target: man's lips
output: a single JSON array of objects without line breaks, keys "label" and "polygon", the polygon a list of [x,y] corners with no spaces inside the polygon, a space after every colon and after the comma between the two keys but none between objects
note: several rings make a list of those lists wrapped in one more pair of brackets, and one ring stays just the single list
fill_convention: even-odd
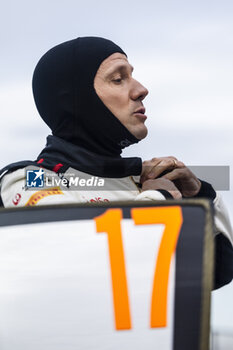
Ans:
[{"label": "man's lips", "polygon": [[145,116],[145,111],[146,111],[144,107],[140,107],[140,108],[136,110],[133,114],[138,116],[144,120],[148,119],[147,118],[146,114]]},{"label": "man's lips", "polygon": [[145,114],[145,110],[146,111],[144,107],[141,107],[137,109],[134,113],[138,113]]}]

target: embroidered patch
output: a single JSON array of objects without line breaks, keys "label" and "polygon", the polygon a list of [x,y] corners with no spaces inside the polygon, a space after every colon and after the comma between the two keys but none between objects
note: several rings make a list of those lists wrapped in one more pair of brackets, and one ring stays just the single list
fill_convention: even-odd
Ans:
[{"label": "embroidered patch", "polygon": [[55,187],[48,190],[44,190],[38,191],[31,196],[28,201],[25,205],[26,206],[33,206],[37,204],[40,200],[48,196],[52,195],[65,194],[61,191],[60,187]]},{"label": "embroidered patch", "polygon": [[19,202],[21,198],[21,194],[19,193],[17,193],[12,201],[15,206],[18,205]]},{"label": "embroidered patch", "polygon": [[90,199],[89,202],[109,202],[109,200],[108,199],[104,199],[100,197],[97,197]]}]

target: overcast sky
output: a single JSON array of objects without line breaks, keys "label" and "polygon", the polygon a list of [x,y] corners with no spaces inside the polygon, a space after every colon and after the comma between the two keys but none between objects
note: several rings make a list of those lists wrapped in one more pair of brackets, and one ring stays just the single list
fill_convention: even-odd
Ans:
[{"label": "overcast sky", "polygon": [[[141,156],[144,160],[157,156],[174,155],[188,165],[233,165],[232,148],[233,150],[233,2],[224,0],[220,1],[187,1],[171,0],[126,2],[122,0],[114,1],[67,1],[52,0],[29,1],[21,0],[20,2],[9,0],[1,4],[0,25],[1,60],[0,69],[0,81],[1,149],[0,168],[11,162],[26,159],[34,159],[43,147],[49,130],[40,119],[33,102],[31,90],[31,79],[34,68],[40,57],[49,49],[59,43],[80,36],[103,36],[116,42],[127,53],[130,62],[135,68],[134,76],[149,89],[149,94],[144,103],[147,110],[149,134],[146,140],[124,152],[126,156]],[[232,297],[233,287],[229,286],[216,293],[216,325],[222,317],[226,325],[233,327],[233,304]],[[222,193],[233,220],[233,190]],[[222,308],[221,299],[226,300],[227,307]]]}]

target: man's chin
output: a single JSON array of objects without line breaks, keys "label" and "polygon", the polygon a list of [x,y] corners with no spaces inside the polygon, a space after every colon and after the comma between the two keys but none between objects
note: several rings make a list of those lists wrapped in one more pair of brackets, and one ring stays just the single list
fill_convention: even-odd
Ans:
[{"label": "man's chin", "polygon": [[134,132],[134,136],[139,140],[140,140],[144,139],[147,135],[148,134],[148,130],[146,126],[144,125],[142,129],[140,130],[138,130]]}]

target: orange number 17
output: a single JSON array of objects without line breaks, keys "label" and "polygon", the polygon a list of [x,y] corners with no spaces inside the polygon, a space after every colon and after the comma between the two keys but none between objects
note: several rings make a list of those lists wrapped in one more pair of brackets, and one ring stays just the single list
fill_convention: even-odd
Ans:
[{"label": "orange number 17", "polygon": [[[152,292],[150,324],[151,328],[162,327],[166,327],[167,321],[167,298],[169,274],[171,260],[175,250],[183,220],[180,206],[173,206],[169,207],[131,208],[131,215],[136,225],[155,224],[164,224],[165,226],[158,254],[155,271]],[[97,233],[106,232],[108,236],[109,255],[110,261],[112,282],[113,300],[115,316],[115,326],[117,330],[127,329],[131,329],[131,321],[128,292],[124,254],[121,227],[122,213],[122,209],[108,209],[105,213],[100,216],[95,218]]]}]

